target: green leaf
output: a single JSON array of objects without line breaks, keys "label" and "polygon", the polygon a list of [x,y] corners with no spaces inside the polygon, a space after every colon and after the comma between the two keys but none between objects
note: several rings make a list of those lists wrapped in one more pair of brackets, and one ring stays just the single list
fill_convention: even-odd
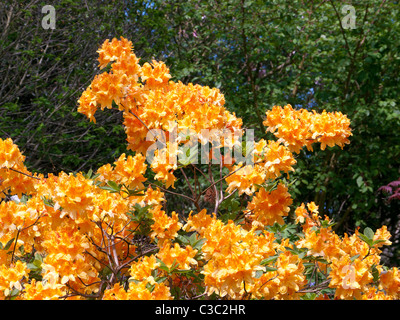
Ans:
[{"label": "green leaf", "polygon": [[315,300],[315,299],[317,295],[318,294],[314,293],[309,292],[307,293],[300,297],[302,298],[299,299],[304,300]]},{"label": "green leaf", "polygon": [[201,249],[203,245],[207,240],[206,238],[203,238],[198,240],[192,245],[194,246],[191,246],[195,249],[200,250],[201,250]]},{"label": "green leaf", "polygon": [[153,284],[147,283],[146,286],[147,289],[151,292],[154,290],[155,286],[155,284]]},{"label": "green leaf", "polygon": [[374,234],[373,230],[371,228],[367,227],[364,230],[363,234],[368,238],[368,239],[373,240]]},{"label": "green leaf", "polygon": [[359,233],[361,234],[358,234],[358,237],[365,242],[371,247],[373,244],[372,240],[368,238],[368,237],[363,234]]},{"label": "green leaf", "polygon": [[43,258],[37,251],[34,256],[35,256],[35,260],[37,260],[41,262],[43,262]]},{"label": "green leaf", "polygon": [[20,291],[18,289],[14,288],[9,294],[9,297],[14,298],[18,295]]},{"label": "green leaf", "polygon": [[33,270],[31,271],[35,271],[39,269],[40,269],[40,265],[39,267],[33,263],[27,263],[27,265],[26,265],[28,269]]},{"label": "green leaf", "polygon": [[254,278],[258,279],[265,273],[261,270],[257,270],[255,273],[255,274]]},{"label": "green leaf", "polygon": [[377,268],[375,264],[372,266],[372,270],[373,282],[375,282],[376,283],[379,279],[380,274],[378,269]]},{"label": "green leaf", "polygon": [[266,268],[265,272],[277,271],[277,268],[274,268],[269,266],[265,266],[265,270]]},{"label": "green leaf", "polygon": [[157,258],[156,260],[160,263],[159,269],[166,271],[168,274],[170,271],[170,270],[166,264],[161,260]]},{"label": "green leaf", "polygon": [[91,168],[86,174],[85,176],[87,179],[91,179],[93,172]]},{"label": "green leaf", "polygon": [[4,247],[3,250],[8,250],[11,246],[15,238],[13,238],[9,240]]},{"label": "green leaf", "polygon": [[359,176],[356,180],[357,185],[359,188],[363,186],[364,184],[363,177],[361,176]]},{"label": "green leaf", "polygon": [[111,180],[107,182],[108,186],[112,187],[111,188],[117,192],[119,192],[121,189],[119,185],[118,187],[118,184],[113,181],[111,181]]},{"label": "green leaf", "polygon": [[265,265],[273,262],[276,261],[279,256],[280,255],[275,255],[270,257],[269,257],[263,260],[262,260],[260,264],[263,265]]},{"label": "green leaf", "polygon": [[374,246],[375,245],[381,243],[386,242],[386,240],[380,239],[373,241],[372,245]]},{"label": "green leaf", "polygon": [[165,281],[168,277],[166,276],[162,277],[157,278],[156,282],[159,284]]}]

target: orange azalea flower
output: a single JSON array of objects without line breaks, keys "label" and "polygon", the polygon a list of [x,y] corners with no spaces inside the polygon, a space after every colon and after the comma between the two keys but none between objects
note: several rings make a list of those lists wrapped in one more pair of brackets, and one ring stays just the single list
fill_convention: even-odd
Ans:
[{"label": "orange azalea flower", "polygon": [[162,283],[154,283],[152,291],[151,292],[147,286],[149,284],[145,281],[137,283],[132,281],[129,284],[127,299],[130,300],[171,300],[172,298],[169,287]]},{"label": "orange azalea flower", "polygon": [[[159,300],[171,299],[171,295],[168,287],[163,283],[157,283],[152,275],[152,271],[158,268],[160,264],[156,259],[156,256],[152,255],[150,256],[146,256],[135,262],[131,265],[130,272],[131,278],[130,276],[129,288],[125,294],[125,290],[118,285],[115,285],[112,291],[106,290],[103,299],[126,300],[154,300],[161,299]],[[148,285],[153,286],[153,290],[149,291]]]},{"label": "orange azalea flower", "polygon": [[350,121],[346,116],[339,112],[329,113],[324,110],[321,114],[314,112],[310,112],[306,110],[294,110],[290,104],[283,108],[279,106],[274,106],[272,110],[266,113],[267,117],[263,124],[269,128],[266,130],[271,132],[288,146],[291,151],[299,153],[301,148],[305,146],[312,151],[312,142],[320,142],[322,151],[327,145],[331,147],[338,144],[342,149],[344,145],[349,143],[348,137],[351,136]]},{"label": "orange azalea flower", "polygon": [[151,168],[156,174],[154,179],[162,181],[165,183],[165,187],[168,188],[171,186],[174,188],[174,182],[176,181],[176,177],[172,174],[177,168],[177,164],[170,164],[169,159],[171,155],[168,147],[163,149],[159,149],[155,151],[155,156],[151,163]]},{"label": "orange azalea flower", "polygon": [[265,173],[263,169],[259,166],[247,165],[246,166],[240,165],[234,165],[231,170],[232,174],[225,179],[228,184],[228,188],[226,190],[227,193],[231,193],[237,188],[239,195],[245,193],[248,195],[252,195],[256,190],[256,185],[264,183],[265,177]]},{"label": "orange azalea flower", "polygon": [[286,173],[288,176],[290,171],[294,171],[293,166],[297,161],[293,158],[293,154],[290,152],[288,148],[278,142],[274,141],[269,141],[262,152],[261,158],[263,161],[261,165],[264,169],[266,173],[266,178],[275,179],[281,176],[282,172]]},{"label": "orange azalea flower", "polygon": [[156,256],[170,269],[174,262],[179,264],[178,269],[186,270],[191,268],[191,266],[196,266],[198,263],[194,258],[198,251],[194,249],[188,245],[184,248],[181,248],[178,243],[172,245],[170,241],[165,241]]},{"label": "orange azalea flower", "polygon": [[78,112],[82,113],[88,117],[90,121],[92,121],[96,124],[96,120],[94,116],[98,108],[95,95],[90,87],[88,87],[82,94],[80,98],[78,100]]},{"label": "orange azalea flower", "polygon": [[182,228],[182,224],[179,220],[178,214],[174,212],[171,213],[171,217],[166,214],[165,211],[161,210],[162,205],[158,205],[148,211],[152,214],[152,218],[155,222],[150,226],[153,231],[150,236],[153,240],[157,238],[159,247],[161,246],[165,240],[173,239],[177,236],[177,232]]},{"label": "orange azalea flower", "polygon": [[297,255],[293,254],[289,251],[285,251],[280,253],[278,258],[276,264],[279,282],[279,291],[276,297],[278,299],[299,299],[302,294],[297,292],[300,290],[306,285],[307,281],[305,275],[303,274],[305,269],[301,259]]},{"label": "orange azalea flower", "polygon": [[329,288],[335,288],[335,298],[344,299],[361,299],[362,292],[368,291],[368,285],[372,282],[373,278],[371,271],[372,265],[369,260],[358,257],[351,262],[350,255],[344,255],[337,259],[333,259],[329,276],[331,280],[329,284]]},{"label": "orange azalea flower", "polygon": [[[17,233],[18,235],[17,245],[13,242],[12,246],[18,248],[23,245],[26,252],[30,252],[35,242],[35,238],[40,236],[41,234],[38,227],[35,223],[39,217],[39,213],[35,210],[23,204],[16,204],[14,201],[0,202],[0,242],[4,245],[12,239],[16,239]],[[6,263],[10,259],[10,255],[7,255],[8,250],[0,250],[0,264]],[[14,252],[17,256],[20,254],[18,249]]]},{"label": "orange azalea flower", "polygon": [[301,260],[297,255],[293,254],[284,247],[288,245],[288,243],[282,244],[279,249],[280,252],[278,257],[274,266],[277,270],[275,271],[270,271],[261,275],[255,282],[254,286],[247,292],[251,292],[258,299],[276,299],[281,300],[298,299],[304,294],[297,291],[301,290],[306,285],[307,281],[304,274],[305,268]]},{"label": "orange azalea flower", "polygon": [[217,219],[215,213],[211,216],[207,214],[207,210],[203,209],[198,213],[194,215],[192,215],[192,210],[189,214],[189,218],[188,216],[187,222],[183,227],[182,229],[187,232],[193,231],[197,231],[198,233],[202,235],[206,228]]},{"label": "orange azalea flower", "polygon": [[299,154],[301,148],[306,145],[308,149],[311,149],[310,136],[310,127],[312,124],[312,119],[310,119],[311,114],[305,110],[298,111],[293,109],[291,105],[286,105],[283,109],[278,106],[274,106],[272,110],[266,113],[267,117],[263,124],[268,127],[267,131],[275,132],[276,128],[278,131],[274,134],[287,144],[290,150]]},{"label": "orange azalea flower", "polygon": [[393,300],[393,297],[384,293],[383,291],[379,291],[374,287],[369,287],[368,289],[361,297],[362,300]]},{"label": "orange azalea flower", "polygon": [[4,140],[0,138],[0,168],[10,168],[15,166],[19,168],[23,167],[23,163],[25,159],[25,156],[23,156],[19,149],[17,145],[14,144],[11,138],[8,138]]},{"label": "orange azalea flower", "polygon": [[346,253],[341,249],[342,243],[338,235],[329,227],[327,228],[320,228],[317,230],[310,228],[304,229],[304,238],[297,241],[295,245],[299,248],[305,248],[309,249],[307,255],[320,256],[330,261],[334,258],[340,257],[342,255]]},{"label": "orange azalea flower", "polygon": [[390,239],[391,235],[389,231],[387,231],[387,225],[386,227],[385,225],[378,229],[377,229],[374,235],[373,240],[375,241],[379,240],[383,241],[375,245],[376,247],[380,247],[384,245],[386,245],[390,246],[392,243],[392,242],[388,240]]},{"label": "orange azalea flower", "polygon": [[160,266],[160,262],[157,262],[155,254],[150,256],[145,256],[141,258],[137,261],[131,264],[130,271],[129,271],[131,276],[131,280],[141,281],[145,280],[149,282],[150,284],[154,284],[155,283],[154,279],[152,275],[152,271],[156,269]]},{"label": "orange azalea flower", "polygon": [[269,192],[262,188],[258,191],[249,204],[247,208],[251,213],[249,217],[252,221],[253,225],[256,224],[260,227],[264,229],[264,226],[272,225],[276,222],[280,224],[284,223],[282,217],[287,216],[290,209],[289,207],[292,203],[291,197],[286,186],[280,183],[279,183],[276,190]]},{"label": "orange azalea flower", "polygon": [[296,208],[295,212],[296,218],[295,222],[303,224],[302,227],[304,231],[305,231],[314,226],[320,226],[321,222],[320,223],[320,218],[318,210],[318,206],[316,206],[314,202],[311,202],[307,204],[307,206],[308,210],[312,211],[309,213],[305,207],[304,203],[303,203],[298,207]]},{"label": "orange azalea flower", "polygon": [[123,55],[124,53],[127,54],[131,53],[133,47],[131,42],[121,36],[120,40],[113,38],[111,42],[107,39],[102,45],[100,49],[97,52],[100,54],[98,59],[100,64],[99,65],[100,69],[106,67],[109,62],[115,61]]},{"label": "orange azalea flower", "polygon": [[399,299],[400,297],[400,273],[397,267],[394,267],[386,271],[381,271],[380,276],[379,288],[383,289],[386,293],[386,294],[394,299]]},{"label": "orange azalea flower", "polygon": [[126,76],[124,74],[102,73],[103,74],[96,75],[92,82],[90,86],[93,97],[92,99],[101,107],[101,111],[105,108],[112,109],[112,102],[115,101],[115,103],[119,104],[120,100],[124,93],[123,89],[127,84]]},{"label": "orange azalea flower", "polygon": [[308,213],[305,207],[304,203],[302,203],[301,206],[297,207],[295,211],[296,218],[295,222],[298,223],[304,223],[306,218],[308,217]]},{"label": "orange azalea flower", "polygon": [[[10,193],[14,195],[18,195],[19,198],[21,198],[23,194],[28,195],[33,195],[35,192],[35,187],[38,182],[38,179],[43,179],[43,174],[33,174],[24,166],[22,167],[12,167],[20,172],[13,171],[9,169],[4,168],[0,169],[0,176],[3,180],[1,186],[2,190],[10,190]],[[6,197],[3,193],[0,195],[0,199]]]},{"label": "orange azalea flower", "polygon": [[105,300],[128,300],[128,293],[120,283],[116,283],[112,288],[108,289],[105,290],[102,299]]},{"label": "orange azalea flower", "polygon": [[141,71],[141,80],[146,82],[146,85],[150,88],[158,87],[167,84],[172,75],[169,74],[169,70],[163,62],[158,62],[154,60],[153,59],[152,64],[147,63],[147,62],[142,66]]},{"label": "orange azalea flower", "polygon": [[[208,294],[217,293],[222,297],[227,295],[234,299],[242,297],[245,292],[245,285],[248,289],[254,284],[256,271],[261,271],[265,269],[259,263],[267,257],[275,253],[273,241],[275,239],[272,233],[266,233],[263,235],[256,235],[253,230],[247,231],[236,225],[230,220],[226,225],[220,220],[207,216],[203,210],[199,215],[189,217],[186,229],[193,228],[199,232],[201,237],[207,239],[202,248],[204,258],[207,262],[204,266],[202,273],[205,274],[204,283],[208,288]],[[209,224],[205,225],[206,220]]]},{"label": "orange azalea flower", "polygon": [[75,175],[69,174],[62,172],[57,176],[49,175],[47,179],[42,184],[37,186],[37,191],[50,198],[54,201],[56,208],[62,208],[61,213],[61,218],[67,214],[71,219],[76,220],[85,219],[86,210],[91,210],[93,205],[93,201],[95,194],[96,187],[93,185],[93,181],[85,178],[80,172]]},{"label": "orange azalea flower", "polygon": [[[34,191],[34,187],[37,182],[37,179],[41,179],[44,175],[33,174],[25,167],[24,163],[25,158],[20,151],[17,145],[14,144],[11,138],[8,138],[4,140],[0,138],[0,184],[3,191],[9,189],[11,193],[22,197],[22,194],[32,194]],[[0,199],[5,197],[4,193],[1,192]]]},{"label": "orange azalea flower", "polygon": [[[218,89],[192,84],[185,85],[181,82],[170,81],[171,77],[165,63],[154,61],[150,64],[145,62],[141,67],[138,63],[138,59],[132,52],[132,43],[123,38],[119,40],[106,41],[99,50],[99,60],[101,69],[113,61],[111,72],[101,74],[95,77],[92,83],[84,93],[79,101],[78,111],[86,115],[93,121],[97,107],[110,108],[113,100],[120,110],[124,111],[124,123],[127,135],[128,148],[144,154],[152,143],[146,140],[149,129],[171,130],[169,122],[176,122],[179,130],[188,129],[200,134],[202,129],[214,129],[218,130],[227,129],[233,132],[241,127],[242,121],[224,108],[225,99]],[[158,174],[157,178],[165,182],[168,186],[173,185],[174,179],[171,169],[161,166],[155,169]],[[172,144],[176,141],[168,141]]]},{"label": "orange azalea flower", "polygon": [[146,280],[138,283],[132,282],[129,284],[129,288],[127,291],[117,282],[111,289],[107,289],[104,291],[103,300],[167,300],[171,299],[169,288],[163,284],[155,283],[152,291],[150,293]]},{"label": "orange azalea flower", "polygon": [[374,263],[378,265],[380,260],[379,256],[380,250],[375,246],[370,249],[368,245],[358,237],[359,232],[357,228],[353,235],[349,236],[345,233],[342,239],[341,249],[345,252],[352,257],[358,255],[363,258],[364,258],[368,261],[370,261],[371,265]]},{"label": "orange azalea flower", "polygon": [[344,145],[350,143],[348,137],[352,135],[350,127],[350,121],[347,117],[340,112],[329,113],[324,110],[321,114],[314,114],[313,125],[312,129],[313,133],[312,138],[316,140],[321,143],[321,150],[325,150],[326,144],[330,147],[337,145],[343,149]]},{"label": "orange azalea flower", "polygon": [[140,153],[135,155],[134,157],[130,156],[126,157],[124,152],[114,163],[115,167],[114,168],[109,164],[103,166],[98,169],[96,173],[100,173],[98,180],[105,182],[110,180],[115,182],[118,184],[125,184],[130,190],[135,188],[140,189],[144,188],[143,183],[147,179],[142,175],[145,173],[147,166],[145,163],[145,157]]},{"label": "orange azalea flower", "polygon": [[91,245],[85,234],[80,234],[75,226],[70,226],[66,225],[65,227],[60,227],[55,231],[48,232],[46,239],[43,244],[43,246],[47,254],[43,261],[42,267],[45,271],[45,275],[49,272],[54,272],[59,276],[61,285],[67,283],[78,291],[89,293],[98,290],[98,285],[83,286],[82,281],[86,284],[93,284],[99,282],[98,273],[94,266],[97,261],[90,255],[86,254],[87,249],[97,255],[93,249],[90,250]]},{"label": "orange azalea flower", "polygon": [[[279,292],[280,284],[281,281],[278,277],[278,271],[271,271],[262,274],[260,278],[256,279],[254,285],[251,289],[251,293],[253,294],[256,299],[260,299],[269,300],[274,299],[278,296]],[[249,292],[249,288],[247,291]]]},{"label": "orange azalea flower", "polygon": [[9,267],[5,265],[0,265],[0,300],[1,300],[8,296],[13,288],[17,289],[21,291],[22,287],[21,281],[25,278],[23,277],[28,278],[29,269],[27,268],[26,264],[18,260],[15,264]]},{"label": "orange azalea flower", "polygon": [[32,279],[31,283],[24,285],[24,289],[22,294],[19,300],[58,300],[61,296],[65,295],[65,291],[63,290],[64,286],[61,284],[55,284],[48,282],[37,281],[34,279]]},{"label": "orange azalea flower", "polygon": [[139,60],[133,52],[127,51],[123,51],[119,56],[117,60],[112,65],[111,71],[115,74],[125,74],[127,78],[126,79],[129,84],[128,86],[135,86],[138,80],[141,70],[139,63]]}]

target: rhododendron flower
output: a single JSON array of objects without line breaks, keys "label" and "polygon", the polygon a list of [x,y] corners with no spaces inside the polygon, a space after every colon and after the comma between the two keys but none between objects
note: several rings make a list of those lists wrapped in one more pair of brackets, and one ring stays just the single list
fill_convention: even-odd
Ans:
[{"label": "rhododendron flower", "polygon": [[195,266],[199,263],[194,258],[198,251],[199,250],[193,249],[189,244],[185,248],[181,248],[178,243],[172,245],[170,241],[165,241],[156,256],[169,268],[175,263],[179,264],[178,268],[183,270],[189,269],[193,266]]},{"label": "rhododendron flower", "polygon": [[143,183],[147,179],[143,176],[145,172],[147,167],[145,163],[145,157],[139,153],[134,156],[135,157],[129,156],[127,158],[124,152],[114,163],[115,167],[113,167],[109,164],[104,165],[97,170],[97,173],[100,173],[98,180],[105,182],[111,180],[118,184],[123,184],[130,189],[140,189],[144,188]]},{"label": "rhododendron flower", "polygon": [[24,285],[23,293],[20,299],[23,300],[58,300],[61,296],[65,295],[65,291],[63,289],[64,285],[60,284],[52,283],[45,281],[36,281],[36,279],[32,279],[31,283]]},{"label": "rhododendron flower", "polygon": [[25,276],[26,279],[29,273],[26,264],[18,260],[15,264],[9,267],[5,265],[0,265],[0,299],[3,299],[10,294],[11,290],[14,288],[18,290],[22,290],[22,286],[21,282]]},{"label": "rhododendron flower", "polygon": [[349,143],[348,137],[352,135],[350,127],[350,121],[346,116],[339,112],[329,113],[324,110],[321,114],[314,112],[310,112],[304,109],[298,110],[294,110],[290,104],[283,108],[279,106],[274,106],[271,111],[266,112],[267,118],[263,124],[268,127],[267,130],[273,133],[288,146],[291,151],[299,153],[301,148],[305,146],[312,151],[312,143],[317,142],[321,142],[321,149],[324,150],[327,145],[331,147],[338,144],[342,149],[344,145]]},{"label": "rhododendron flower", "polygon": [[394,299],[399,299],[400,297],[400,273],[397,267],[393,267],[391,270],[383,271],[382,271],[380,275],[380,279],[379,288],[383,289],[386,293],[387,295],[392,297]]},{"label": "rhododendron flower", "polygon": [[165,211],[161,210],[161,205],[158,205],[148,211],[152,216],[154,222],[151,226],[152,234],[151,232],[150,236],[153,240],[157,238],[159,246],[166,240],[174,239],[177,235],[177,232],[182,228],[182,224],[179,220],[178,214],[174,212],[171,213],[171,216],[168,216]]},{"label": "rhododendron flower", "polygon": [[282,217],[287,216],[290,210],[289,206],[293,203],[290,195],[286,186],[280,183],[279,183],[276,190],[269,192],[264,189],[266,188],[261,188],[256,194],[248,205],[247,209],[252,213],[248,215],[250,220],[251,218],[253,224],[256,224],[264,229],[264,226],[272,225],[276,222],[282,225],[284,222]]}]

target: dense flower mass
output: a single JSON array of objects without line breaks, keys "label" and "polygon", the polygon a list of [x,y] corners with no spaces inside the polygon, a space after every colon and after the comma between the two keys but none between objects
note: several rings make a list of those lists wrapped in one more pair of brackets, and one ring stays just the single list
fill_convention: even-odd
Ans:
[{"label": "dense flower mass", "polygon": [[[34,300],[57,299],[92,299],[115,300],[144,299],[400,299],[400,274],[397,267],[389,268],[381,263],[382,246],[392,245],[386,225],[374,231],[369,228],[340,236],[332,229],[333,221],[328,217],[320,218],[318,206],[314,202],[304,203],[294,208],[291,193],[290,173],[295,170],[295,155],[304,147],[311,151],[314,143],[320,143],[320,149],[348,144],[351,135],[350,120],[340,112],[320,112],[276,106],[267,112],[264,124],[277,140],[246,141],[244,150],[240,149],[248,136],[241,119],[226,109],[224,96],[219,89],[173,81],[168,67],[161,61],[140,63],[133,51],[132,41],[122,38],[105,41],[98,51],[100,69],[107,70],[97,75],[80,97],[78,111],[94,121],[96,111],[114,108],[121,111],[130,154],[121,154],[115,161],[86,172],[47,174],[32,174],[24,165],[25,157],[10,138],[0,140],[0,299]],[[165,193],[184,199],[193,206],[187,212],[168,212]],[[192,148],[199,148],[207,161],[200,163]],[[185,183],[187,193],[178,192],[180,183]]]}]

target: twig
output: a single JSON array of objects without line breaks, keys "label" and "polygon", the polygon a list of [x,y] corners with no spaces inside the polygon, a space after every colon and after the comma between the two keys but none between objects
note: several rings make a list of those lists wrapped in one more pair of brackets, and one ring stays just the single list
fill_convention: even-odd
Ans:
[{"label": "twig", "polygon": [[37,180],[40,180],[40,178],[27,174],[18,170],[12,168],[8,168],[8,169],[13,171],[24,175]]}]

